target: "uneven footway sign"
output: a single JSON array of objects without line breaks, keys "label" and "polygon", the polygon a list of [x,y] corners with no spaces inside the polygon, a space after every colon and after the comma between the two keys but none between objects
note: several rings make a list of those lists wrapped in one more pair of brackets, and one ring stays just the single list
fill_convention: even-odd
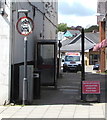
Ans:
[{"label": "uneven footway sign", "polygon": [[100,81],[83,81],[82,84],[82,93],[85,94],[100,94]]}]

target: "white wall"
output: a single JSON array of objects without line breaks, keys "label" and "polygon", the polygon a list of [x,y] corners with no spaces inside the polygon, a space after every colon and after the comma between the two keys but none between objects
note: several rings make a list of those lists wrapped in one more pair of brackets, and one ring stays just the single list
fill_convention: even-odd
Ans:
[{"label": "white wall", "polygon": [[[9,88],[10,89],[9,85],[10,87],[9,77],[10,79],[10,55],[9,57],[10,53],[10,34],[9,36],[10,30],[10,7],[9,9],[10,3],[9,6],[6,6],[5,4],[5,11],[6,13],[4,16],[0,15],[0,105],[3,104],[9,100],[9,93],[10,95],[9,90],[10,92]],[[7,14],[8,15],[7,17],[5,16]]]}]

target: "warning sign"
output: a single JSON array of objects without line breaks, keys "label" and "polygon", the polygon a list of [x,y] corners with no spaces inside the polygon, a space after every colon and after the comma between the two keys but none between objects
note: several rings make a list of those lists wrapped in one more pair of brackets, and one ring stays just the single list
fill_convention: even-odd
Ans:
[{"label": "warning sign", "polygon": [[34,24],[32,19],[28,17],[24,16],[25,17],[21,17],[17,22],[16,27],[18,31],[21,35],[27,36],[27,35],[31,34],[34,28]]},{"label": "warning sign", "polygon": [[85,94],[100,94],[100,81],[83,81],[82,84],[82,93]]}]

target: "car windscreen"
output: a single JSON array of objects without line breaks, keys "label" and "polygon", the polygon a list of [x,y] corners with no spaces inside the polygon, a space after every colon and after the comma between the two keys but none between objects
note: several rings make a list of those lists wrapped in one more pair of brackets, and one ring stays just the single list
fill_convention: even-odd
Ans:
[{"label": "car windscreen", "polygon": [[65,61],[80,61],[80,56],[65,56]]}]

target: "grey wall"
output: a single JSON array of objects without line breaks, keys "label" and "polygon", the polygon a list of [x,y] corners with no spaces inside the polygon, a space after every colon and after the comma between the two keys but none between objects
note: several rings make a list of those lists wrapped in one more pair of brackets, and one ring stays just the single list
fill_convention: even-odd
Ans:
[{"label": "grey wall", "polygon": [[[42,2],[36,3],[38,2],[32,3],[34,2],[28,3],[27,4],[27,0],[23,0],[25,1],[24,3],[20,2],[21,3],[16,2],[14,3],[10,3],[10,0],[8,0],[8,1],[5,6],[5,12],[6,12],[5,16],[1,16],[0,14],[0,57],[1,55],[0,60],[0,105],[6,103],[4,102],[8,102],[10,98],[11,74],[11,64],[16,64],[21,63],[24,61],[23,58],[23,52],[24,44],[23,39],[24,37],[19,34],[16,29],[16,23],[18,19],[17,9],[27,9],[31,11],[29,14],[29,18],[30,17],[33,19],[35,28],[32,34],[28,36],[28,56],[27,60],[29,61],[33,61],[34,51],[34,42],[38,39],[54,39],[56,38],[56,34],[57,16],[57,4],[53,6],[52,11],[53,11],[52,14],[47,13],[47,10],[45,10],[44,5],[44,3]],[[40,34],[41,32],[42,36],[40,38]],[[20,17],[25,15],[21,14]],[[44,13],[45,11],[45,15],[44,17]],[[12,6],[9,5],[12,4]],[[11,13],[12,11],[12,15]]]},{"label": "grey wall", "polygon": [[[32,34],[28,36],[28,61],[32,61],[33,60],[34,50],[34,44],[35,40],[40,39],[55,39],[57,35],[56,34],[57,18],[57,5],[58,4],[54,3],[54,8],[53,8],[49,11],[53,11],[49,13],[48,13],[46,8],[44,4],[46,4],[47,3],[39,2],[40,3],[35,2],[31,2],[30,4],[25,2],[23,3],[19,3],[13,4],[15,7],[15,11],[13,11],[13,34],[12,32],[13,38],[13,46],[12,50],[13,54],[12,62],[15,63],[19,63],[23,62],[23,47],[24,49],[23,43],[23,39],[24,37],[20,35],[17,31],[15,25],[16,27],[16,23],[18,19],[17,16],[18,16],[17,14],[17,10],[20,9],[27,9],[31,11],[29,14],[29,18],[30,17],[33,19],[34,23],[34,30]],[[19,17],[23,16],[23,14],[19,14],[22,15]],[[56,4],[56,8],[55,6]],[[45,16],[44,14],[45,12]],[[41,37],[40,35],[41,33]]]}]

